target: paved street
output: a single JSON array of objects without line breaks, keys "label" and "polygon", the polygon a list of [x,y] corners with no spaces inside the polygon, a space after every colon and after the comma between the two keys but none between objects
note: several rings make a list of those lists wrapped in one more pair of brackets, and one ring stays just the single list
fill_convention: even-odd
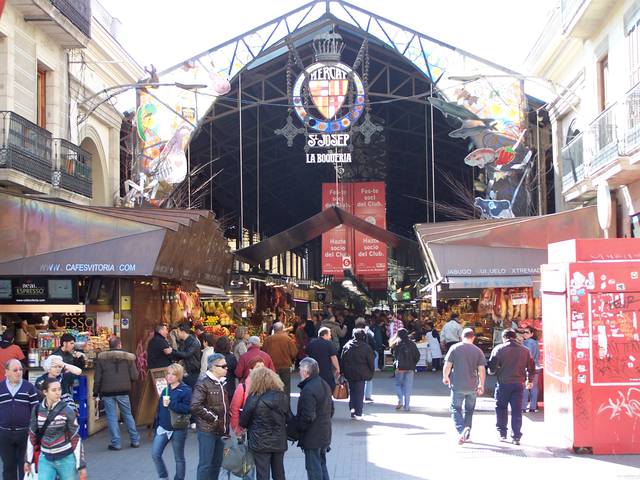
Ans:
[{"label": "paved street", "polygon": [[[640,479],[640,456],[609,456],[575,455],[557,446],[554,439],[545,437],[543,413],[525,414],[522,445],[518,447],[498,442],[494,426],[493,400],[487,396],[479,399],[470,443],[458,447],[448,411],[447,389],[440,382],[441,374],[417,373],[411,412],[396,412],[393,380],[388,372],[378,373],[374,385],[374,404],[366,405],[364,421],[354,421],[349,418],[347,402],[336,402],[332,450],[328,456],[330,476],[334,480],[347,480],[418,479],[441,480],[473,475],[473,479],[491,479],[510,478],[527,479],[556,478],[561,471],[574,478],[597,479]],[[119,452],[107,452],[108,434],[102,432],[87,441],[86,448],[90,480],[119,480],[133,478],[143,480],[156,478],[150,455],[150,438],[148,432],[143,433],[143,446],[137,450],[126,448]],[[288,480],[306,479],[303,454],[295,447],[289,450],[284,458]],[[194,479],[197,460],[197,442],[194,434],[190,434],[187,443],[188,478]],[[167,464],[172,472],[172,453],[170,447],[164,452]]]}]

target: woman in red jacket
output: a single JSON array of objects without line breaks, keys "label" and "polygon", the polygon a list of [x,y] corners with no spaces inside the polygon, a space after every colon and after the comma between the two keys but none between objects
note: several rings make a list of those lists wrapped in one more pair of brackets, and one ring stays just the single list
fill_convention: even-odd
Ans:
[{"label": "woman in red jacket", "polygon": [[[242,381],[235,390],[230,406],[230,423],[232,428],[239,436],[243,431],[239,424],[240,413],[246,402],[249,393],[250,385],[250,377],[248,376],[243,383]],[[257,357],[249,361],[248,365],[250,370],[251,371],[257,368],[265,366],[261,358]]]}]

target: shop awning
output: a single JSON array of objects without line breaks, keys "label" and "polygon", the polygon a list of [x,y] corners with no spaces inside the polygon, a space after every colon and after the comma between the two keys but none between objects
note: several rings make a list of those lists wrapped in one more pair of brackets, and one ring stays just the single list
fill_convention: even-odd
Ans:
[{"label": "shop awning", "polygon": [[445,283],[450,288],[530,287],[540,272],[540,265],[547,263],[547,247],[550,243],[576,238],[597,238],[602,236],[597,221],[596,207],[586,207],[560,213],[536,217],[522,217],[498,220],[477,220],[428,224],[419,224],[414,227],[419,241],[428,279],[430,284]]},{"label": "shop awning", "polygon": [[114,276],[154,276],[170,279],[198,282],[217,287],[224,286],[231,267],[232,257],[220,226],[211,212],[204,210],[187,210],[89,207],[0,192],[0,274],[4,276],[78,276],[91,275]]},{"label": "shop awning", "polygon": [[300,223],[276,235],[251,246],[235,251],[234,255],[244,262],[255,265],[275,256],[292,249],[298,247],[332,229],[342,224],[349,226],[362,233],[392,247],[402,249],[419,254],[419,248],[416,242],[379,227],[353,215],[338,207],[330,207]]}]

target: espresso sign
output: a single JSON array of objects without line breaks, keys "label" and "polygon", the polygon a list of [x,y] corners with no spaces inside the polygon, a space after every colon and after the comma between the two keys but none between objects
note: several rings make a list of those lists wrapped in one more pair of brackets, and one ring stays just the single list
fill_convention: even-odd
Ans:
[{"label": "espresso sign", "polygon": [[35,278],[31,278],[29,279],[23,279],[15,281],[13,289],[15,303],[45,303],[48,299],[48,286],[47,279]]},{"label": "espresso sign", "polygon": [[0,303],[9,304],[43,304],[47,303],[58,304],[68,304],[77,303],[77,287],[75,279],[67,278],[28,277],[0,278]]}]

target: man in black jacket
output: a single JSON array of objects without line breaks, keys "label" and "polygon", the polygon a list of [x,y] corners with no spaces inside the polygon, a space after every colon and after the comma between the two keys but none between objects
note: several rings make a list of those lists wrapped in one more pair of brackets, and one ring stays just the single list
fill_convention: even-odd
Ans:
[{"label": "man in black jacket", "polygon": [[140,436],[136,428],[136,424],[131,411],[130,394],[132,383],[138,380],[138,372],[135,362],[136,358],[133,354],[122,350],[121,340],[113,336],[109,341],[109,351],[99,353],[96,358],[95,363],[93,394],[94,398],[102,398],[105,408],[111,440],[108,450],[121,450],[120,430],[118,420],[117,406],[128,431],[131,448],[137,448],[140,444]]},{"label": "man in black jacket", "polygon": [[172,356],[171,358],[172,349],[167,340],[168,332],[168,327],[164,324],[159,324],[155,326],[153,338],[149,342],[147,349],[147,365],[149,369],[165,368],[172,364]]},{"label": "man in black jacket", "polygon": [[174,350],[172,355],[175,359],[183,361],[185,370],[185,376],[183,380],[187,385],[193,389],[198,379],[201,367],[201,347],[200,343],[195,336],[191,332],[191,328],[189,322],[183,322],[178,328],[176,333],[177,337],[180,342],[178,350]]},{"label": "man in black jacket", "polygon": [[329,476],[326,463],[326,454],[330,447],[332,430],[331,419],[334,413],[334,405],[331,397],[332,393],[329,386],[319,375],[318,363],[312,357],[302,359],[299,366],[302,382],[298,385],[301,390],[295,420],[299,433],[298,445],[302,448],[305,454],[305,465],[307,472],[308,480],[329,480]]},{"label": "man in black jacket", "polygon": [[64,363],[74,365],[83,370],[85,366],[85,355],[81,352],[75,351],[75,338],[72,334],[66,333],[60,337],[60,345],[57,349],[53,351],[51,355],[56,355],[62,357]]},{"label": "man in black jacket", "polygon": [[489,362],[489,371],[497,376],[497,385],[495,394],[496,406],[497,428],[501,441],[507,441],[508,408],[511,404],[511,415],[512,441],[516,446],[520,444],[522,420],[522,403],[525,384],[527,388],[531,388],[531,382],[535,375],[535,364],[528,349],[516,341],[516,331],[508,329],[502,332],[503,343],[492,350]]},{"label": "man in black jacket", "polygon": [[349,405],[352,419],[358,420],[362,419],[364,399],[365,381],[369,381],[373,377],[374,367],[374,351],[367,342],[367,335],[364,330],[360,328],[353,329],[353,337],[343,348],[341,357],[342,363],[342,371],[349,383]]}]

